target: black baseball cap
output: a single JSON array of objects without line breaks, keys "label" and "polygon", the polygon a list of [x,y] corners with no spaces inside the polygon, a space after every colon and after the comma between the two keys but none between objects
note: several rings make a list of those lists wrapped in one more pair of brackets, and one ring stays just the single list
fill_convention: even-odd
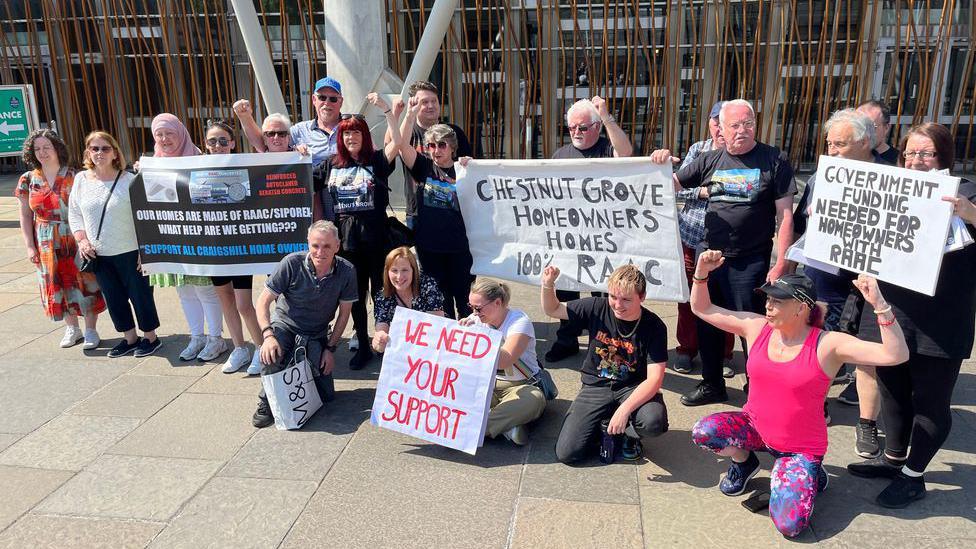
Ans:
[{"label": "black baseball cap", "polygon": [[757,290],[763,292],[772,297],[780,299],[795,299],[808,306],[812,309],[815,305],[817,300],[817,295],[816,290],[811,280],[804,275],[798,274],[788,274],[779,278],[772,282],[768,282]]}]

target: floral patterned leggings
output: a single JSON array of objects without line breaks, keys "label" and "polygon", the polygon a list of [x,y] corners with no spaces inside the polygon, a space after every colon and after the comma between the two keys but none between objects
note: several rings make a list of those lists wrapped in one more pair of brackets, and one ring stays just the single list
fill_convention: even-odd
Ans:
[{"label": "floral patterned leggings", "polygon": [[794,537],[801,533],[809,524],[813,511],[822,457],[809,454],[795,454],[780,452],[767,447],[747,415],[742,412],[722,412],[707,416],[698,421],[692,431],[693,442],[704,449],[717,452],[730,446],[750,451],[766,451],[776,458],[771,474],[769,514],[775,526],[784,536]]}]

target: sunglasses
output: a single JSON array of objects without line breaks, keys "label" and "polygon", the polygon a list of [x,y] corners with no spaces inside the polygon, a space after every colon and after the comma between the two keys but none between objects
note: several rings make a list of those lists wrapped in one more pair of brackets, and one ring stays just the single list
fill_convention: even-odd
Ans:
[{"label": "sunglasses", "polygon": [[449,147],[448,142],[441,141],[436,143],[430,142],[425,145],[427,149],[431,149],[444,150]]},{"label": "sunglasses", "polygon": [[341,98],[341,96],[333,96],[318,94],[316,96],[320,102],[324,102],[337,103]]},{"label": "sunglasses", "polygon": [[484,308],[488,306],[489,304],[482,305],[480,306],[476,306],[470,303],[468,303],[468,305],[475,313],[479,313],[480,314]]},{"label": "sunglasses", "polygon": [[228,138],[222,137],[217,138],[208,138],[205,143],[211,147],[216,146],[224,147],[229,145],[230,141]]},{"label": "sunglasses", "polygon": [[578,130],[580,133],[585,133],[598,124],[594,123],[589,125],[582,124],[578,125],[571,125],[567,126],[570,133]]},{"label": "sunglasses", "polygon": [[347,120],[354,119],[365,122],[366,120],[365,116],[361,114],[342,114],[340,117],[341,120]]},{"label": "sunglasses", "polygon": [[89,146],[88,149],[90,153],[96,153],[100,152],[105,153],[111,152],[115,149],[111,146]]},{"label": "sunglasses", "polygon": [[263,131],[263,135],[268,138],[278,137],[280,138],[287,137],[290,132],[286,130],[284,131]]}]

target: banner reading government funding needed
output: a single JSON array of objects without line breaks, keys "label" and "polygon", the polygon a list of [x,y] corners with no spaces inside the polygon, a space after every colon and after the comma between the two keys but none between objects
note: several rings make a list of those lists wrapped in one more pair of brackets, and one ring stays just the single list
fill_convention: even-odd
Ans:
[{"label": "banner reading government funding needed", "polygon": [[140,172],[130,188],[130,197],[143,266],[146,273],[174,273],[190,275],[221,276],[267,274],[289,253],[307,250],[307,231],[312,218],[311,173],[310,158],[294,153],[204,155],[173,158],[144,157],[140,159]]},{"label": "banner reading government funding needed", "polygon": [[952,205],[942,200],[942,196],[956,196],[960,179],[932,172],[925,172],[872,163],[821,156],[818,164],[804,251],[806,256],[853,272],[869,274],[887,282],[929,295],[934,295],[952,215]]},{"label": "banner reading government funding needed", "polygon": [[474,262],[473,273],[538,285],[544,268],[551,263],[562,272],[556,284],[559,289],[569,290],[607,291],[607,279],[617,267],[630,263],[640,268],[647,278],[647,299],[668,301],[688,301],[688,290],[678,229],[676,205],[670,166],[653,164],[649,158],[616,158],[610,159],[552,160],[473,160],[458,170],[458,197]]},{"label": "banner reading government funding needed", "polygon": [[501,332],[472,326],[464,327],[453,320],[397,306],[389,332],[390,340],[385,351],[371,414],[371,424],[474,455],[483,442],[495,379],[497,357],[501,342]]}]

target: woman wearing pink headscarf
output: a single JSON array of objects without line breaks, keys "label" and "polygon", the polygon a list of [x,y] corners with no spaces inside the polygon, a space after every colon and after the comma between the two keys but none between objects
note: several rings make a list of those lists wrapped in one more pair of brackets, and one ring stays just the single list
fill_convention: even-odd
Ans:
[{"label": "woman wearing pink headscarf", "polygon": [[[226,342],[221,337],[223,324],[221,304],[209,277],[166,273],[150,275],[150,283],[156,287],[175,287],[188,323],[191,337],[187,346],[180,354],[180,359],[186,361],[197,359],[204,361],[214,360],[227,350]],[[151,125],[152,134],[155,141],[154,150],[154,157],[175,157],[199,155],[201,151],[196,147],[183,123],[174,115],[167,113],[161,113],[154,118]],[[209,337],[204,333],[204,320],[209,327]]]}]

